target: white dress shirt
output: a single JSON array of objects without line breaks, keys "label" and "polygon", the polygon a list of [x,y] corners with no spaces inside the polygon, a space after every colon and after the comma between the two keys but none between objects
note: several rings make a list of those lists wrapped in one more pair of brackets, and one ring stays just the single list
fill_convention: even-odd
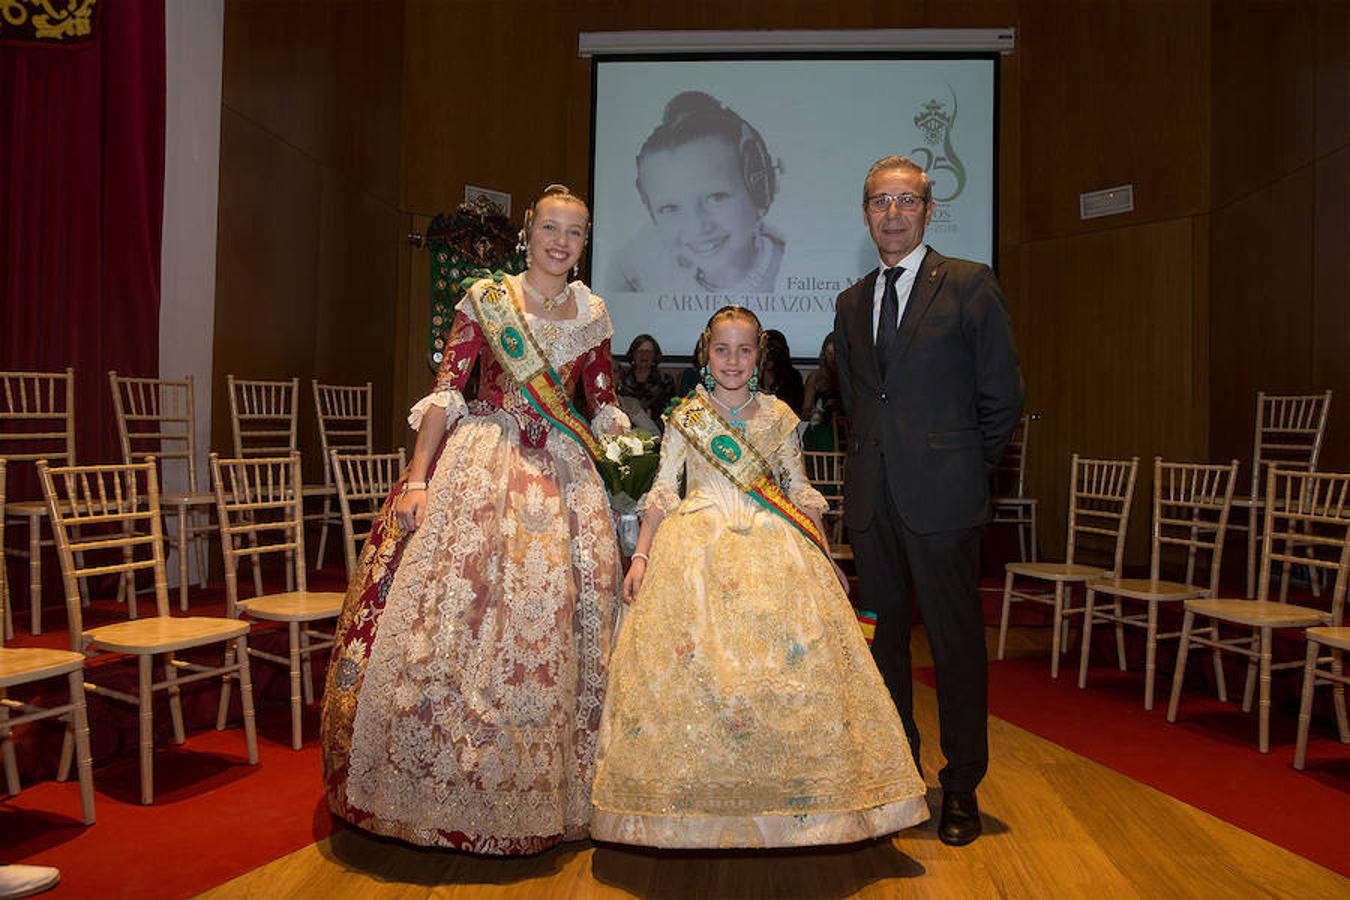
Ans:
[{"label": "white dress shirt", "polygon": [[[903,318],[907,302],[917,275],[928,249],[927,244],[920,244],[896,264],[905,267],[895,284],[898,304],[897,319],[897,330]],[[878,328],[882,299],[885,288],[885,270],[891,267],[881,260],[873,295],[872,324],[874,339]]]}]

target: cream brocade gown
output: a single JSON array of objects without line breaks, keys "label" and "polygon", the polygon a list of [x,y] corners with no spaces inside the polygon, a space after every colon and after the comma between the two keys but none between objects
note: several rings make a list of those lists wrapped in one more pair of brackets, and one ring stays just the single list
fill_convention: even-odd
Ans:
[{"label": "cream brocade gown", "polygon": [[[609,689],[601,723],[593,797],[592,836],[601,840],[668,848],[776,847],[853,842],[895,832],[928,819],[924,785],[916,770],[901,723],[828,560],[790,524],[740,492],[693,449],[676,429],[665,430],[658,477],[644,505],[665,510],[639,597],[626,614],[610,662]],[[749,423],[746,436],[771,462],[788,497],[803,510],[820,511],[826,503],[806,480],[796,430],[797,418],[785,404],[761,394],[760,412]],[[677,491],[682,473],[687,489],[682,502]]]}]

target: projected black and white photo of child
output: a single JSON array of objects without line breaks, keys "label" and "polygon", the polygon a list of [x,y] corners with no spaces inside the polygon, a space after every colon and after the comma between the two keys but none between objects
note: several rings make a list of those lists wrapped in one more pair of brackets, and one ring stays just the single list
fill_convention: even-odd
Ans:
[{"label": "projected black and white photo of child", "polygon": [[626,244],[608,274],[608,291],[653,292],[773,293],[786,240],[764,222],[777,190],[781,163],[776,163],[759,132],[738,114],[705,92],[687,91],[675,96],[666,104],[662,119],[638,152],[636,187],[652,220]]}]

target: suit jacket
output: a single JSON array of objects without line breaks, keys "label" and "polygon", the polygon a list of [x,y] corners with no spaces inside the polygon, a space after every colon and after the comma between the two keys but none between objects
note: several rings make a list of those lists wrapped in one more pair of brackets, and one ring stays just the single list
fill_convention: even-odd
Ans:
[{"label": "suit jacket", "polygon": [[[841,392],[851,428],[845,471],[845,523],[849,528],[864,529],[871,522],[877,503],[890,501],[908,527],[921,534],[975,527],[989,521],[989,469],[997,464],[1021,414],[1024,394],[1005,301],[993,272],[984,264],[946,258],[930,248],[916,277],[882,378],[876,355],[872,321],[876,269],[836,298],[835,344]],[[881,496],[883,467],[890,498]]]}]

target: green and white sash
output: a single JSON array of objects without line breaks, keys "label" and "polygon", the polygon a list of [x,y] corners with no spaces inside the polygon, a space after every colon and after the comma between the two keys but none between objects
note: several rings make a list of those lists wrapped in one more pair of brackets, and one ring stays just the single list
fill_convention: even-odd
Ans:
[{"label": "green and white sash", "polygon": [[829,558],[829,545],[812,519],[802,510],[790,501],[773,476],[771,465],[744,435],[732,428],[705,399],[699,391],[694,391],[671,410],[666,419],[692,447],[741,491],[773,513],[786,520]]}]

